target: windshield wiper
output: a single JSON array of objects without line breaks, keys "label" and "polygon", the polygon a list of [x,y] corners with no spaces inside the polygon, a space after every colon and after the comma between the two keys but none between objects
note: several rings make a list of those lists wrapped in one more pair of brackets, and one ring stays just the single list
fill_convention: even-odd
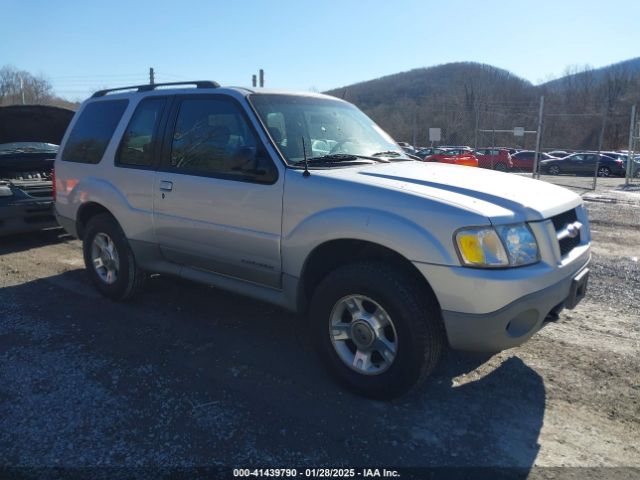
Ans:
[{"label": "windshield wiper", "polygon": [[[321,156],[311,157],[306,160],[309,163],[334,163],[354,161],[361,159],[370,160],[381,163],[387,163],[390,161],[383,158],[368,156],[352,154],[347,154],[341,153],[339,154],[330,154]],[[305,160],[300,160],[294,163],[296,164],[301,164],[305,162]]]},{"label": "windshield wiper", "polygon": [[387,150],[385,151],[377,152],[372,154],[372,156],[392,156],[394,157],[402,155],[400,152],[393,150]]}]

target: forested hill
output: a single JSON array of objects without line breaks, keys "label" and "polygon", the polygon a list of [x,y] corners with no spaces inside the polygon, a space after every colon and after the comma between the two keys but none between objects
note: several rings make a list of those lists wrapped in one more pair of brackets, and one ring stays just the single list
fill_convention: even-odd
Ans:
[{"label": "forested hill", "polygon": [[497,94],[506,90],[516,95],[521,96],[529,94],[533,87],[531,83],[505,70],[488,65],[469,62],[457,62],[426,68],[421,68],[395,74],[333,90],[326,93],[348,100],[364,108],[370,108],[379,105],[406,99],[415,100],[445,99],[462,97],[467,102],[491,100]]},{"label": "forested hill", "polygon": [[546,144],[555,148],[596,148],[602,123],[602,113],[608,113],[603,148],[623,148],[627,140],[630,105],[634,103],[640,105],[640,57],[597,69],[570,67],[562,77],[538,85],[534,85],[506,70],[483,64],[468,62],[451,63],[399,73],[331,90],[326,93],[355,103],[398,140],[413,142],[423,145],[428,143],[427,132],[429,127],[443,128],[443,143],[450,144],[486,145],[493,143],[523,147],[533,147],[533,138],[515,138],[506,134],[490,136],[477,130],[498,129],[511,129],[515,126],[522,126],[529,130],[535,130],[540,96],[545,95],[545,120],[544,139]]}]

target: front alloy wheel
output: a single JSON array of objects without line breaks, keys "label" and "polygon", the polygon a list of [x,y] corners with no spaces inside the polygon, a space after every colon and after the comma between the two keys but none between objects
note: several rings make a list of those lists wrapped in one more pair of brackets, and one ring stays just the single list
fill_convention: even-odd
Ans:
[{"label": "front alloy wheel", "polygon": [[344,364],[358,373],[366,375],[375,375],[385,372],[395,360],[398,346],[397,341],[397,333],[393,322],[385,310],[373,300],[365,296],[359,295],[349,295],[339,300],[332,309],[329,329],[333,347]]},{"label": "front alloy wheel", "polygon": [[445,336],[439,306],[430,289],[422,283],[421,279],[408,270],[374,261],[342,265],[326,275],[315,289],[310,307],[310,327],[319,355],[336,379],[355,393],[371,398],[388,399],[404,394],[422,382],[435,367],[445,345]]}]

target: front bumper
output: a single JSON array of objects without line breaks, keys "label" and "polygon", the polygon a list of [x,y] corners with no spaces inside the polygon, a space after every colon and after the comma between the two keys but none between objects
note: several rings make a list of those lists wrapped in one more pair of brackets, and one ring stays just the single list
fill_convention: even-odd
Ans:
[{"label": "front bumper", "polygon": [[[575,292],[575,281],[590,262],[589,228],[583,230],[583,242],[562,258],[557,243],[549,239],[553,228],[549,221],[530,224],[539,240],[542,261],[525,267],[492,270],[413,263],[429,282],[439,302],[446,331],[450,346],[455,349],[474,351],[494,352],[521,345],[540,329],[548,315],[563,308],[572,306],[570,301],[565,303]],[[548,227],[550,235],[542,235]]]},{"label": "front bumper", "polygon": [[58,226],[54,212],[54,203],[50,200],[29,200],[25,201],[17,201],[12,203],[0,204],[0,236],[39,230]]},{"label": "front bumper", "polygon": [[[576,287],[577,283],[574,279],[585,279],[587,271],[586,264],[576,275],[568,277],[549,287],[525,296],[494,312],[483,314],[472,314],[443,310],[442,314],[449,343],[452,348],[462,350],[484,352],[495,352],[514,347],[524,343],[540,329],[551,312],[556,314],[565,307],[573,309],[581,297],[576,298]],[[585,288],[586,284],[580,287]]]}]

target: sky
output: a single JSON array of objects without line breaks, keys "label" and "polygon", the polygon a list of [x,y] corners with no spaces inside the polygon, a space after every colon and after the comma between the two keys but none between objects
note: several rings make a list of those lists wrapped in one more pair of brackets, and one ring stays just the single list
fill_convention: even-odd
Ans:
[{"label": "sky", "polygon": [[640,0],[538,0],[534,1],[452,0],[263,0],[190,1],[140,0],[0,0],[0,63],[45,76],[52,83],[55,93],[67,99],[83,99],[96,89],[148,82],[149,67],[154,67],[157,82],[202,79],[213,79],[224,85],[250,86],[252,74],[265,69],[265,87],[323,91],[407,70],[458,61],[482,62],[503,68],[536,84],[561,75],[568,66],[602,66],[640,56],[639,30]]}]

